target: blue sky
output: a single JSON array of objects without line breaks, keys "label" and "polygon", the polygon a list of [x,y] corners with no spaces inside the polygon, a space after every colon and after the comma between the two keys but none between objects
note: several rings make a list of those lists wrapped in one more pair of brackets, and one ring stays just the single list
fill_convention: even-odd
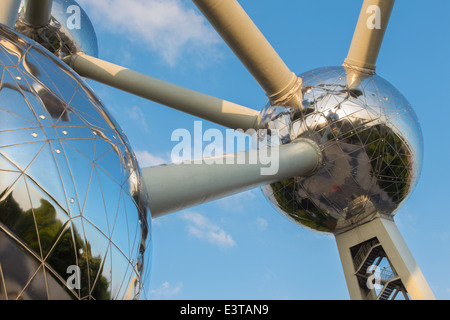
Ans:
[{"label": "blue sky", "polygon": [[[153,256],[150,282],[146,298],[151,299],[349,299],[348,293],[335,241],[333,236],[314,233],[292,223],[275,210],[258,188],[247,192],[195,207],[154,220],[152,225],[153,237]],[[422,125],[425,147],[424,165],[420,181],[412,195],[395,217],[395,221],[437,299],[450,299],[450,205],[448,199],[450,184],[449,162],[450,146],[446,132],[450,115],[449,100],[450,2],[446,0],[421,1],[417,0],[397,0],[377,64],[377,73],[396,86],[412,104]],[[259,110],[266,104],[265,94],[190,1],[178,0],[79,0],[95,26],[99,43],[99,57],[163,80]],[[290,68],[297,74],[322,66],[340,65],[346,57],[362,1],[335,1],[247,0],[240,3]],[[193,132],[195,117],[180,112],[108,87],[88,81],[126,133],[142,167],[170,161],[170,152],[176,143],[170,140],[172,132],[180,127]],[[204,120],[202,128],[221,128]]]}]

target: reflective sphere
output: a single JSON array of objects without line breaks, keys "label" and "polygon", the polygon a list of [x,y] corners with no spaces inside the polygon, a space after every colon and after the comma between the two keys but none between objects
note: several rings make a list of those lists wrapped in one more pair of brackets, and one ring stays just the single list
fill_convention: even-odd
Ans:
[{"label": "reflective sphere", "polygon": [[0,25],[0,65],[1,75],[0,98],[0,299],[134,299],[143,291],[150,265],[150,222],[148,218],[147,201],[142,190],[141,173],[128,141],[118,125],[83,80],[45,49],[5,27]]},{"label": "reflective sphere", "polygon": [[96,34],[93,26],[87,14],[77,2],[73,0],[53,0],[50,23],[46,26],[39,28],[35,28],[26,24],[23,18],[23,2],[19,12],[19,16],[15,26],[15,30],[40,44],[61,59],[66,56],[80,52],[96,57],[98,56],[98,44]]},{"label": "reflective sphere", "polygon": [[420,174],[422,158],[422,133],[416,116],[410,105],[400,92],[389,83],[377,75],[359,76],[351,70],[343,67],[325,67],[299,75],[303,80],[303,110],[299,111],[283,106],[267,105],[262,112],[261,129],[271,129],[272,134],[277,134],[281,143],[288,143],[298,138],[308,138],[318,143],[323,153],[323,164],[315,174],[309,177],[294,177],[263,187],[264,193],[277,208],[294,221],[310,229],[321,232],[338,233],[372,218],[377,214],[392,217],[414,187]]}]

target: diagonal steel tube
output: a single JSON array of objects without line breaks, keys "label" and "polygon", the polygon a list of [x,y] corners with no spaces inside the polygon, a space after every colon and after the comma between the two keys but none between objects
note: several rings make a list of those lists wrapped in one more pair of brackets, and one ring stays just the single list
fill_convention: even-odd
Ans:
[{"label": "diagonal steel tube", "polygon": [[[295,176],[303,176],[313,174],[322,161],[321,151],[315,142],[305,139],[300,139],[289,144],[276,147],[253,150],[215,157],[191,161],[180,164],[170,164],[144,168],[141,170],[149,201],[149,207],[153,218],[161,216],[257,187],[275,182]],[[262,160],[261,153],[270,152],[271,161],[250,161],[250,159]]]},{"label": "diagonal steel tube", "polygon": [[24,0],[23,17],[23,21],[28,25],[35,28],[39,28],[48,25],[50,21],[51,17],[51,13],[53,2],[53,0]]},{"label": "diagonal steel tube", "polygon": [[209,21],[211,24],[256,80],[265,92],[271,102],[277,105],[286,105],[301,109],[301,89],[302,80],[293,73],[289,69],[264,36],[236,0],[192,0]]},{"label": "diagonal steel tube", "polygon": [[395,0],[364,0],[360,14],[351,43],[347,57],[343,65],[352,68],[364,73],[375,73],[376,63],[391,14]]},{"label": "diagonal steel tube", "polygon": [[246,131],[257,127],[260,113],[257,111],[234,103],[223,100],[154,78],[143,74],[82,53],[65,58],[64,61],[80,75],[138,96],[173,108],[181,111],[224,126],[233,129],[239,129]]},{"label": "diagonal steel tube", "polygon": [[0,23],[5,25],[13,29],[16,22],[18,16],[18,12],[21,2],[21,0],[1,0],[0,5]]}]

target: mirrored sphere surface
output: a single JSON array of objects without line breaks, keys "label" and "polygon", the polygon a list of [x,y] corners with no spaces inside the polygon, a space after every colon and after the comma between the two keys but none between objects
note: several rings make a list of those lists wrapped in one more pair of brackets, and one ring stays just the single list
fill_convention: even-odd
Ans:
[{"label": "mirrored sphere surface", "polygon": [[27,25],[23,17],[23,3],[21,6],[18,19],[15,26],[15,30],[35,41],[60,58],[81,52],[96,57],[98,56],[98,42],[95,30],[87,14],[75,0],[53,0],[50,24],[39,28]]},{"label": "mirrored sphere surface", "polygon": [[298,138],[308,138],[317,142],[323,153],[323,164],[315,174],[309,177],[294,177],[263,187],[264,193],[277,209],[299,224],[313,230],[328,233],[338,233],[371,219],[377,214],[392,218],[413,189],[420,175],[422,159],[422,134],[416,115],[408,102],[398,90],[378,75],[359,75],[351,70],[340,66],[316,69],[300,75],[303,80],[303,111],[297,111],[285,106],[275,106],[267,104],[262,113],[261,129],[271,129],[272,134],[277,134],[281,143],[288,143]]},{"label": "mirrored sphere surface", "polygon": [[118,125],[84,81],[44,48],[4,26],[0,26],[0,292],[0,299],[134,299],[145,292],[150,268],[150,223],[140,170],[127,138]]}]

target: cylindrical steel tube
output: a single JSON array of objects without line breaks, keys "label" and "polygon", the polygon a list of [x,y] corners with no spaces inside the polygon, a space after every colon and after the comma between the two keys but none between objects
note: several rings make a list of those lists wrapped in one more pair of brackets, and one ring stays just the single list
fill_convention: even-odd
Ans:
[{"label": "cylindrical steel tube", "polygon": [[232,50],[260,85],[270,100],[276,104],[288,105],[301,108],[300,97],[298,97],[301,85],[301,79],[296,76],[286,65],[267,40],[236,0],[225,0],[221,1],[211,0],[193,0],[193,1]]},{"label": "cylindrical steel tube", "polygon": [[395,0],[365,0],[362,7],[347,57],[345,60],[344,65],[353,67],[363,72],[374,73],[377,60],[381,46],[388,24]]},{"label": "cylindrical steel tube", "polygon": [[24,2],[23,17],[23,21],[27,24],[33,27],[39,28],[45,26],[50,22],[52,6],[53,2],[52,0],[25,0]]},{"label": "cylindrical steel tube", "polygon": [[[227,196],[294,176],[299,176],[312,174],[321,162],[321,153],[317,145],[313,141],[302,139],[289,144],[265,149],[253,150],[211,158],[196,160],[181,164],[173,164],[150,167],[142,169],[143,180],[148,194],[150,211],[154,218]],[[266,152],[270,152],[270,157],[266,156]],[[238,159],[246,159],[246,161],[238,161]]]},{"label": "cylindrical steel tube", "polygon": [[13,30],[18,16],[18,12],[20,5],[21,1],[19,0],[2,0],[0,3],[0,23],[5,25],[11,28]]},{"label": "cylindrical steel tube", "polygon": [[232,129],[241,129],[245,131],[258,125],[259,118],[259,111],[254,110],[234,103],[223,100],[176,85],[148,76],[85,54],[79,53],[64,60],[80,75],[144,98],[173,108]]}]

